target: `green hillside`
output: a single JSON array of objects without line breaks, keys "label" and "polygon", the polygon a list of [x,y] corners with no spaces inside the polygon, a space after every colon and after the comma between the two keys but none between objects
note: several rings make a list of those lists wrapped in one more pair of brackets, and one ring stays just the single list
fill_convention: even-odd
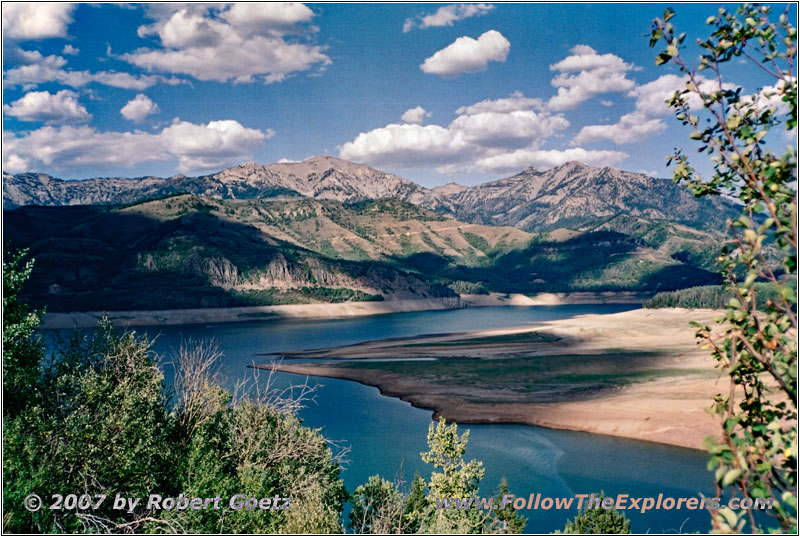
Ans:
[{"label": "green hillside", "polygon": [[560,230],[536,236],[512,227],[469,224],[445,218],[407,202],[387,199],[345,204],[335,201],[293,197],[246,200],[222,200],[184,194],[123,206],[23,207],[4,212],[4,225],[12,247],[26,247],[37,260],[26,297],[36,306],[47,304],[49,311],[159,309],[422,298],[455,297],[456,293],[632,290],[647,293],[718,283],[705,251],[714,241],[706,234],[666,227],[657,241],[641,230],[610,228],[607,221],[586,232]]}]

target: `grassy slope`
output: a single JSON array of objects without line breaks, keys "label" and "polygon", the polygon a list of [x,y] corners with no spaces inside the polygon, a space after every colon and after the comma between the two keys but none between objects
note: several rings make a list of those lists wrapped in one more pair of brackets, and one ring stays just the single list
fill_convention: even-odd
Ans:
[{"label": "grassy slope", "polygon": [[[446,296],[459,292],[491,291],[532,293],[544,291],[601,290],[659,291],[716,282],[716,276],[704,270],[690,257],[682,260],[652,241],[600,227],[590,232],[559,231],[535,236],[514,228],[473,225],[443,218],[429,211],[397,200],[376,200],[351,205],[296,197],[224,201],[190,195],[178,195],[117,208],[99,207],[24,208],[4,213],[4,222],[13,246],[29,247],[37,262],[29,291],[35,303],[48,304],[51,310],[138,309],[247,305]],[[664,240],[683,240],[671,229]],[[686,244],[697,242],[697,237],[687,237]]]}]

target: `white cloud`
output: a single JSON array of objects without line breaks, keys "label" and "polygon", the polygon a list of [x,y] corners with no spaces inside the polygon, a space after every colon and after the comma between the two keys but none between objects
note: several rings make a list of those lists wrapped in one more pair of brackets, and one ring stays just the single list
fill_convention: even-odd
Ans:
[{"label": "white cloud", "polygon": [[126,119],[137,122],[141,122],[148,116],[159,112],[160,110],[157,104],[144,94],[137,94],[135,98],[129,101],[120,111],[120,112]]},{"label": "white cloud", "polygon": [[185,7],[177,11],[166,14],[164,18],[150,25],[140,27],[137,32],[141,38],[157,34],[163,49],[142,48],[122,56],[124,60],[146,69],[189,75],[203,81],[213,80],[223,82],[232,80],[238,83],[251,82],[258,79],[266,83],[280,82],[293,73],[307,71],[318,65],[320,69],[332,62],[321,47],[285,39],[285,36],[314,31],[314,27],[298,26],[312,20],[313,12],[302,4],[234,4],[221,10]]},{"label": "white cloud", "polygon": [[561,115],[550,116],[533,112],[529,110],[518,110],[505,113],[489,112],[460,116],[451,123],[450,129],[460,131],[463,135],[465,140],[486,147],[522,147],[528,145],[532,139],[538,139],[547,138],[568,127],[570,123]]},{"label": "white cloud", "polygon": [[782,79],[777,81],[774,85],[764,87],[755,94],[742,96],[739,107],[744,110],[751,107],[756,111],[760,113],[768,109],[774,109],[775,113],[782,116],[790,113],[791,109],[790,104],[783,99],[791,85]]},{"label": "white cloud", "polygon": [[3,111],[6,115],[11,116],[23,121],[32,122],[42,122],[48,124],[59,124],[84,122],[90,120],[91,116],[83,105],[79,104],[77,93],[69,90],[61,90],[54,95],[46,91],[38,92],[30,92],[11,104],[3,106]]},{"label": "white cloud", "polygon": [[481,35],[477,40],[466,36],[460,37],[445,48],[437,52],[432,56],[426,59],[420,67],[424,73],[451,76],[463,73],[473,73],[487,69],[489,61],[505,62],[510,49],[510,42],[499,32],[495,30],[490,30]]},{"label": "white cloud", "polygon": [[13,133],[5,131],[3,136],[4,150],[4,169],[14,172],[42,170],[51,168],[66,169],[103,165],[130,166],[144,162],[168,160],[170,156],[158,135],[141,132],[98,132],[93,126],[71,126],[55,127],[47,126],[27,133]]},{"label": "white cloud", "polygon": [[636,111],[631,113],[623,115],[616,124],[608,125],[596,125],[584,126],[574,139],[574,144],[579,144],[606,139],[610,140],[617,144],[633,143],[648,138],[665,130],[667,126],[661,119],[649,117],[644,113]]},{"label": "white cloud", "polygon": [[501,113],[532,109],[540,110],[543,109],[543,103],[541,99],[535,98],[527,98],[520,92],[516,90],[510,97],[493,100],[484,100],[469,106],[460,107],[456,111],[457,114],[476,114],[486,112],[497,112]]},{"label": "white cloud", "polygon": [[232,25],[236,26],[239,31],[243,30],[252,34],[268,31],[276,35],[284,35],[292,33],[301,32],[297,25],[310,22],[314,16],[313,11],[303,4],[298,3],[251,2],[253,3],[234,3],[221,13],[220,17]]},{"label": "white cloud", "polygon": [[476,164],[476,168],[481,171],[496,173],[511,173],[531,166],[541,168],[551,168],[572,161],[578,161],[591,166],[611,166],[629,157],[626,153],[617,151],[597,150],[588,150],[581,148],[570,148],[565,150],[522,149],[512,152],[489,156],[479,159]]},{"label": "white cloud", "polygon": [[454,22],[468,18],[485,15],[495,8],[490,4],[458,4],[441,7],[433,13],[423,14],[406,20],[403,26],[403,32],[406,33],[415,28],[420,28],[452,26]]},{"label": "white cloud", "polygon": [[74,55],[72,56],[78,55],[80,51],[76,48],[70,44],[66,44],[62,50],[62,54],[69,55]]},{"label": "white cloud", "polygon": [[[592,125],[584,126],[572,142],[580,144],[602,140],[609,140],[617,144],[635,143],[658,134],[666,129],[667,125],[662,118],[671,114],[667,102],[675,92],[684,88],[689,78],[668,73],[646,84],[639,85],[626,94],[631,97],[636,97],[635,111],[622,115],[616,124]],[[712,93],[719,90],[718,82],[699,77],[700,89],[705,93]],[[690,108],[696,110],[703,108],[702,100],[695,94],[689,94],[688,101]],[[726,83],[722,86],[727,89],[735,89],[734,85]]]},{"label": "white cloud", "polygon": [[598,94],[613,92],[630,91],[634,86],[634,82],[625,76],[628,71],[635,69],[634,65],[626,63],[619,57],[613,54],[599,54],[593,49],[586,45],[577,45],[571,49],[572,55],[550,66],[550,70],[559,72],[550,83],[558,89],[556,95],[550,99],[549,106],[552,110],[561,111],[575,108],[581,103]]},{"label": "white cloud", "polygon": [[76,5],[65,3],[46,3],[42,2],[28,3],[6,2],[2,8],[2,27],[4,39],[24,41],[67,36],[67,29],[73,19],[71,15]]},{"label": "white cloud", "polygon": [[360,134],[352,141],[340,147],[340,157],[347,159],[377,165],[389,165],[403,168],[437,166],[441,171],[464,170],[472,169],[478,159],[520,148],[538,144],[569,126],[569,122],[561,115],[530,109],[541,105],[541,101],[528,98],[517,92],[507,98],[484,101],[457,109],[458,116],[446,127],[438,125],[392,124]]},{"label": "white cloud", "polygon": [[404,123],[413,124],[422,124],[426,118],[431,116],[431,113],[426,111],[425,109],[418,105],[417,107],[406,110],[402,116],[401,115],[401,119]]},{"label": "white cloud", "polygon": [[43,127],[33,131],[21,133],[3,132],[4,154],[4,169],[13,172],[30,171],[34,169],[74,170],[87,167],[120,166],[128,167],[147,162],[178,160],[180,170],[185,173],[215,170],[247,159],[263,142],[274,134],[272,130],[263,131],[247,128],[232,120],[212,121],[203,126],[175,119],[172,124],[158,133],[98,131],[92,126]]},{"label": "white cloud", "polygon": [[470,147],[459,133],[437,125],[390,124],[384,127],[360,134],[351,142],[345,143],[340,149],[341,158],[358,162],[404,167],[422,167],[439,165],[455,161],[464,156]]},{"label": "white cloud", "polygon": [[245,127],[233,120],[212,121],[205,125],[199,125],[179,120],[175,120],[170,126],[164,129],[160,135],[168,151],[179,158],[179,167],[181,171],[216,168],[230,162],[232,157],[246,155],[260,147],[263,141],[275,135],[271,129],[265,132]]},{"label": "white cloud", "polygon": [[160,83],[174,85],[184,82],[176,78],[167,78],[156,75],[134,75],[126,72],[102,71],[93,73],[89,71],[75,71],[65,69],[67,61],[61,56],[51,55],[43,56],[37,51],[18,50],[19,55],[26,63],[8,70],[4,74],[4,84],[10,87],[17,86],[33,86],[44,83],[55,82],[76,88],[81,87],[93,82],[110,86],[127,89],[143,90]]}]

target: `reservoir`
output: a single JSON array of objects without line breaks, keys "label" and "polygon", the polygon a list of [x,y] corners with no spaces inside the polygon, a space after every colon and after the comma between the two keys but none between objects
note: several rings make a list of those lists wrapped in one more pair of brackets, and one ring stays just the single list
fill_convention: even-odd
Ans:
[{"label": "reservoir", "polygon": [[[466,458],[483,461],[486,472],[480,491],[485,497],[495,493],[500,478],[506,476],[512,495],[528,497],[531,493],[554,497],[604,492],[608,496],[625,493],[633,497],[682,497],[713,496],[713,476],[706,469],[708,455],[704,452],[651,443],[577,432],[552,430],[526,425],[459,425],[459,432],[470,431]],[[476,308],[402,313],[328,320],[280,320],[208,325],[184,325],[135,328],[157,339],[153,349],[166,359],[186,339],[216,339],[226,356],[221,368],[230,389],[236,381],[255,373],[247,365],[267,363],[274,358],[270,353],[344,345],[375,339],[522,326],[585,314],[614,313],[629,310],[638,306],[612,304]],[[305,425],[318,429],[339,447],[349,448],[342,477],[349,492],[376,473],[387,479],[410,482],[416,472],[428,479],[433,468],[420,460],[420,452],[427,450],[426,436],[433,412],[380,394],[378,389],[350,381],[275,373],[271,388],[279,389],[305,383],[315,387],[314,397],[299,414]],[[704,510],[674,510],[626,511],[634,533],[707,532],[710,528],[709,514]],[[522,510],[529,519],[526,532],[546,533],[563,528],[566,519],[575,517],[576,510]],[[262,371],[256,381],[266,385],[267,374]],[[165,369],[168,382],[170,375],[168,365]]]}]

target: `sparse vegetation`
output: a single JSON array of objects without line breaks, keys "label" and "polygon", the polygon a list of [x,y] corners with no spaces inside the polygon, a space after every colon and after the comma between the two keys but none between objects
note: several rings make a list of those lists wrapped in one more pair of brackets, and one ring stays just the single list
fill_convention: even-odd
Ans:
[{"label": "sparse vegetation", "polygon": [[[712,512],[713,531],[739,533],[746,531],[797,533],[797,186],[797,147],[788,146],[782,154],[773,153],[770,134],[776,127],[797,137],[797,33],[788,4],[776,18],[773,11],[778,5],[742,4],[733,13],[721,8],[705,22],[710,26],[710,37],[696,41],[703,52],[698,64],[681,56],[685,34],[678,34],[671,20],[676,12],[667,8],[662,19],[653,20],[650,44],[663,46],[655,63],[676,66],[686,80],[685,87],[674,94],[668,103],[681,123],[691,129],[690,139],[700,142],[699,151],[709,154],[715,170],[710,178],[703,177],[690,164],[689,158],[680,148],[667,158],[675,163],[674,181],[686,184],[697,197],[731,194],[739,198],[741,213],[728,224],[732,242],[720,255],[727,288],[733,293],[715,327],[696,324],[698,337],[711,351],[721,372],[729,378],[731,388],[715,398],[712,413],[720,420],[720,435],[706,439],[705,446],[711,454],[710,469],[714,469],[718,497],[724,493],[748,499],[772,499],[774,522],[756,521],[752,511],[724,509]],[[744,95],[742,89],[726,83],[725,68],[734,60],[752,64],[769,75],[771,84],[752,95]],[[770,261],[770,250],[778,252],[776,263]],[[702,69],[710,73],[710,80],[699,74]]]}]

